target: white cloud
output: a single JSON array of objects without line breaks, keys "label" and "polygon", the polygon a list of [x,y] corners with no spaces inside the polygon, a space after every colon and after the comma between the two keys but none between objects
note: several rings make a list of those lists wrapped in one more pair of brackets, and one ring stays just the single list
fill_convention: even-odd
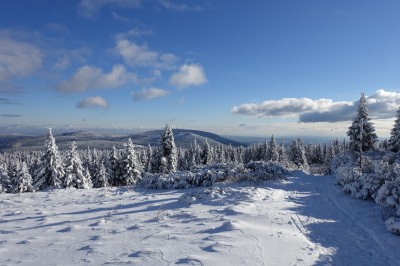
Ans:
[{"label": "white cloud", "polygon": [[189,5],[186,3],[179,4],[171,0],[161,0],[159,1],[161,5],[163,8],[174,11],[202,11],[203,9],[204,8],[198,5]]},{"label": "white cloud", "polygon": [[45,28],[46,29],[50,31],[61,33],[67,33],[69,32],[69,28],[66,26],[61,24],[53,23],[49,23],[44,26]]},{"label": "white cloud", "polygon": [[[263,117],[292,117],[299,116],[299,122],[309,123],[312,122],[335,122],[352,120],[356,114],[356,110],[358,105],[358,100],[350,101],[335,102],[330,99],[324,99],[314,100],[307,98],[285,98],[278,100],[270,100],[259,103],[249,103],[238,106],[234,106],[231,110],[232,113],[250,116]],[[367,98],[367,105],[370,111],[370,117],[376,119],[385,119],[395,117],[397,108],[400,106],[400,93],[379,90],[374,94]]]},{"label": "white cloud", "polygon": [[30,43],[19,41],[6,37],[0,38],[0,80],[4,80],[9,79],[13,77],[22,77],[27,76],[33,73],[37,70],[42,67],[43,60],[42,55],[38,48]]},{"label": "white cloud", "polygon": [[85,65],[77,70],[73,76],[68,80],[65,81],[58,85],[58,90],[65,92],[81,92],[85,91],[89,89],[110,88],[116,88],[124,85],[130,83],[137,82],[137,78],[135,73],[130,73],[126,70],[124,66],[120,65],[114,65],[110,73],[103,73],[102,69],[96,67]]},{"label": "white cloud", "polygon": [[121,15],[114,11],[112,13],[113,19],[114,19],[120,22],[125,23],[131,23],[135,22],[135,19],[132,19],[132,18]]},{"label": "white cloud", "polygon": [[154,32],[150,29],[145,29],[133,28],[125,32],[117,34],[116,37],[116,39],[123,39],[134,38],[144,36],[150,36],[154,34]]},{"label": "white cloud", "polygon": [[100,12],[101,9],[106,6],[112,5],[117,6],[123,8],[136,8],[140,7],[141,1],[142,0],[81,0],[79,4],[78,5],[78,11],[80,15],[86,18],[92,19],[96,17]]},{"label": "white cloud", "polygon": [[150,49],[147,44],[138,45],[135,42],[124,39],[118,39],[117,37],[115,51],[123,58],[124,62],[130,66],[135,67],[150,67],[166,69],[171,69],[175,67],[176,62],[178,59],[176,56],[170,53],[161,54],[158,52]]},{"label": "white cloud", "polygon": [[92,96],[94,97],[89,97],[82,100],[77,103],[77,107],[80,108],[99,107],[104,109],[109,107],[109,105],[107,101],[103,98],[99,96]]},{"label": "white cloud", "polygon": [[175,86],[179,88],[183,88],[194,85],[200,85],[208,81],[206,77],[202,66],[195,64],[185,64],[180,67],[179,71],[171,76],[169,82],[170,84]]},{"label": "white cloud", "polygon": [[143,89],[139,92],[132,92],[132,96],[134,101],[145,100],[150,100],[156,98],[165,96],[169,94],[171,92],[169,91],[157,88],[151,87],[152,88],[144,89]]}]

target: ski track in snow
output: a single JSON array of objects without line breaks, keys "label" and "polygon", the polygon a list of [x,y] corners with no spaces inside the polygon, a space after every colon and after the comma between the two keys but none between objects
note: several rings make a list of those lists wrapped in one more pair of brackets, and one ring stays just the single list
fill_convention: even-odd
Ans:
[{"label": "ski track in snow", "polygon": [[288,180],[275,183],[246,183],[217,185],[215,189],[199,188],[183,190],[148,190],[132,188],[116,188],[81,190],[72,189],[22,194],[0,194],[0,265],[74,265],[78,264],[113,265],[125,264],[142,265],[400,265],[400,255],[398,249],[400,238],[387,232],[381,217],[380,207],[372,202],[356,200],[343,193],[330,176],[314,176],[299,172],[293,172]]}]

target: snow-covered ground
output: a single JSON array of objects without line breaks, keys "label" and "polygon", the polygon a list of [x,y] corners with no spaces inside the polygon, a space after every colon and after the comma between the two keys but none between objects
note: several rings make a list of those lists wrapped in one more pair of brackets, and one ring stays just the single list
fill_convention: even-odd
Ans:
[{"label": "snow-covered ground", "polygon": [[335,185],[332,177],[307,175],[301,172],[293,172],[287,181],[254,184],[248,183],[217,185],[212,188],[201,188],[182,190],[152,190],[120,188],[81,190],[57,190],[50,192],[0,195],[0,265],[47,265],[108,264],[163,265],[179,264],[186,265],[394,265],[400,265],[400,237],[388,233],[381,216],[381,208],[373,202],[356,200],[345,194]]}]

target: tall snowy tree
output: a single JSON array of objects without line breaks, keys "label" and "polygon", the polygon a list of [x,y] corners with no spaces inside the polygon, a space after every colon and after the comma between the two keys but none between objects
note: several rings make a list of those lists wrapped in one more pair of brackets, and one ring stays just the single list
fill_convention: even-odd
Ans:
[{"label": "tall snowy tree", "polygon": [[122,159],[121,163],[120,174],[120,185],[131,185],[135,184],[140,180],[141,176],[138,159],[131,139],[129,138],[127,143],[125,144],[125,148]]},{"label": "tall snowy tree", "polygon": [[60,155],[52,133],[51,128],[49,128],[46,143],[45,141],[46,150],[44,154],[41,159],[40,165],[35,173],[34,184],[36,190],[42,190],[48,188],[61,188],[63,184],[63,179],[65,175],[65,171],[63,167]]},{"label": "tall snowy tree", "polygon": [[158,171],[161,173],[167,174],[168,173],[172,173],[176,172],[177,168],[178,161],[177,150],[174,139],[173,133],[171,128],[170,125],[166,125],[166,126],[163,133],[161,137],[161,145],[157,152],[158,152],[158,156],[157,157],[159,161],[159,166]]},{"label": "tall snowy tree", "polygon": [[270,140],[269,143],[267,152],[267,156],[268,160],[275,162],[277,162],[279,160],[279,156],[278,147],[273,135],[272,135]]},{"label": "tall snowy tree", "polygon": [[391,151],[396,152],[398,152],[400,149],[400,106],[399,109],[397,111],[397,117],[395,121],[394,120],[394,125],[390,133],[391,134],[390,138],[388,142],[388,147]]},{"label": "tall snowy tree", "polygon": [[374,149],[375,143],[379,140],[375,132],[375,129],[370,121],[368,113],[368,109],[366,103],[366,98],[362,92],[359,102],[359,105],[357,111],[357,115],[353,121],[347,132],[350,139],[350,146],[353,151],[359,151],[361,146],[362,151],[369,151]]}]

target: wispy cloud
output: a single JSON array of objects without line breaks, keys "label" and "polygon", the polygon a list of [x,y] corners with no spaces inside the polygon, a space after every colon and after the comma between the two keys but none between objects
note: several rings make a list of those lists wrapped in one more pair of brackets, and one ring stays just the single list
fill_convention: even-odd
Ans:
[{"label": "wispy cloud", "polygon": [[195,64],[185,64],[180,67],[180,68],[178,72],[174,74],[170,77],[169,82],[172,85],[177,87],[181,89],[190,86],[196,85],[200,85],[208,81],[207,80],[207,79],[202,66]]},{"label": "wispy cloud", "polygon": [[183,2],[185,3],[178,3],[177,1],[167,0],[160,0],[159,2],[164,9],[175,11],[202,11],[204,8],[199,5],[191,5],[187,3],[188,1]]},{"label": "wispy cloud", "polygon": [[24,93],[24,89],[20,86],[7,82],[0,82],[0,94],[11,96],[18,96],[23,94]]},{"label": "wispy cloud", "polygon": [[167,95],[170,94],[170,91],[152,87],[151,88],[147,88],[143,89],[139,92],[132,92],[132,97],[134,101],[146,100],[150,100],[156,98],[162,97]]},{"label": "wispy cloud", "polygon": [[2,117],[11,118],[21,117],[23,115],[15,114],[1,114]]},{"label": "wispy cloud", "polygon": [[170,69],[174,68],[177,61],[178,57],[173,54],[169,53],[160,53],[156,51],[150,49],[147,44],[142,44],[140,45],[132,41],[125,39],[118,39],[117,37],[115,51],[121,56],[126,64],[133,67],[149,67],[165,69]]},{"label": "wispy cloud", "polygon": [[43,61],[43,57],[39,49],[34,45],[26,42],[14,40],[14,39],[5,36],[1,37],[0,35],[0,80],[5,80],[9,79],[13,77],[22,77],[27,76],[33,73],[37,70],[42,67]]},{"label": "wispy cloud", "polygon": [[98,16],[102,8],[106,6],[115,6],[123,8],[136,8],[140,7],[141,4],[141,0],[81,0],[79,4],[78,5],[78,12],[82,17],[86,18],[93,19]]},{"label": "wispy cloud", "polygon": [[49,24],[45,24],[44,28],[50,31],[61,33],[67,33],[69,32],[69,28],[66,26],[61,24],[55,23],[47,23]]},{"label": "wispy cloud", "polygon": [[80,108],[84,108],[99,107],[104,109],[109,108],[109,105],[107,101],[103,98],[99,96],[92,96],[94,97],[89,97],[82,100],[77,103],[77,107]]},{"label": "wispy cloud", "polygon": [[13,104],[17,105],[21,104],[19,102],[12,99],[1,97],[0,98],[0,105],[8,105]]},{"label": "wispy cloud", "polygon": [[[348,121],[354,118],[358,104],[358,100],[350,101],[344,101],[336,102],[330,99],[324,99],[314,100],[307,98],[286,98],[278,100],[270,100],[259,103],[247,103],[239,106],[235,106],[231,109],[231,113],[249,116],[264,117],[299,117],[299,122],[307,123],[320,122],[333,122]],[[394,117],[397,109],[400,105],[400,93],[394,92],[390,92],[383,90],[378,90],[374,94],[367,98],[367,104],[370,111],[370,117],[377,119],[385,119]]]},{"label": "wispy cloud", "polygon": [[129,24],[138,21],[136,20],[126,16],[124,16],[114,11],[113,10],[112,15],[113,19],[120,22],[125,23],[129,23]]},{"label": "wispy cloud", "polygon": [[117,34],[116,37],[116,39],[121,40],[130,38],[134,38],[144,36],[150,36],[154,34],[154,32],[150,29],[142,29],[135,27],[137,28],[133,28],[125,32]]},{"label": "wispy cloud", "polygon": [[73,76],[70,79],[63,82],[57,86],[58,90],[65,92],[82,92],[90,89],[111,88],[116,88],[127,84],[137,82],[137,77],[135,73],[131,73],[126,70],[124,66],[120,65],[114,65],[110,73],[104,73],[102,69],[96,67],[85,65],[77,70]]}]

